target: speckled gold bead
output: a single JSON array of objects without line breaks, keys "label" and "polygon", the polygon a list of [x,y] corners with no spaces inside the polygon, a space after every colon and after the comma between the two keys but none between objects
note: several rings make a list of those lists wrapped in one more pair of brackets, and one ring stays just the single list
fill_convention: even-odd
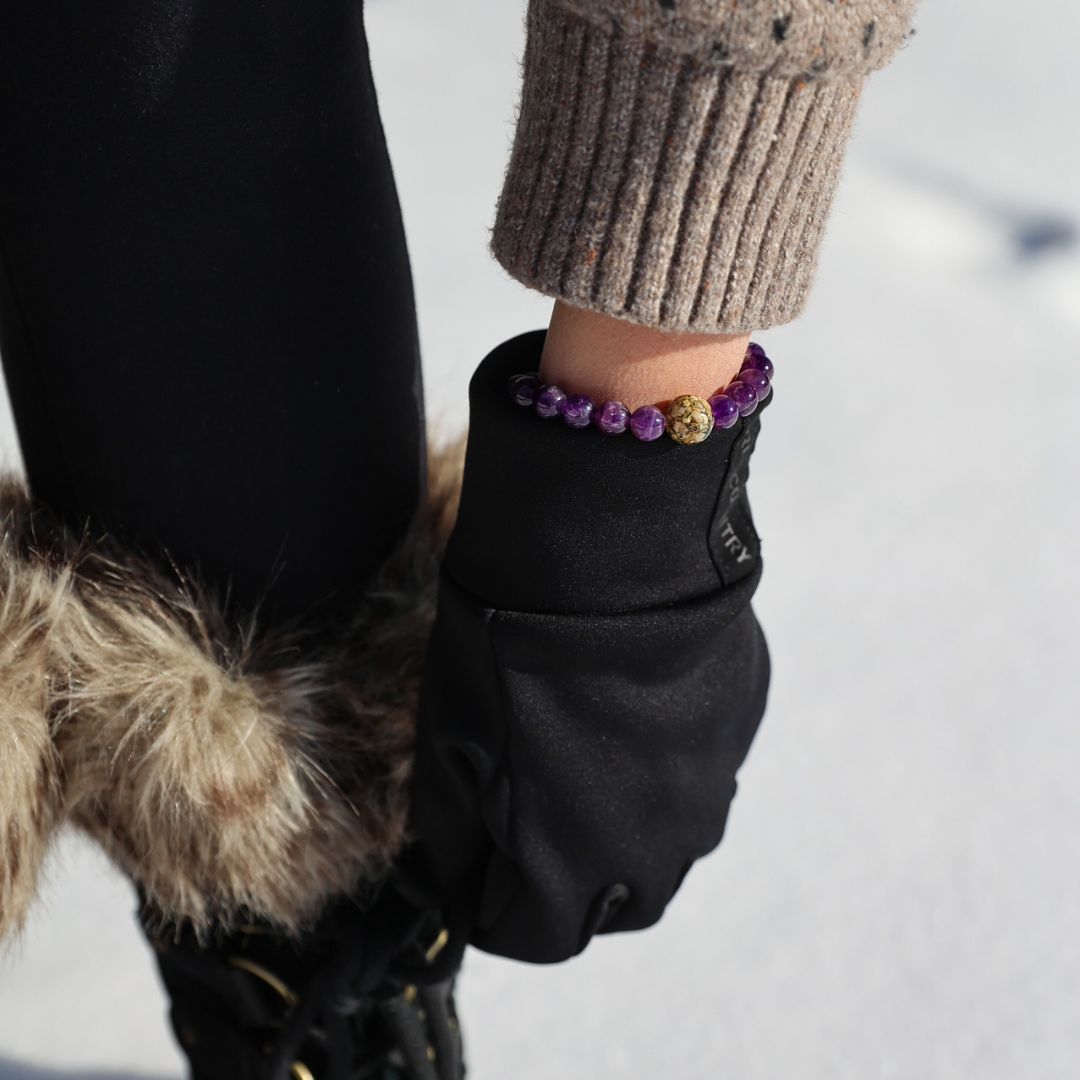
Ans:
[{"label": "speckled gold bead", "polygon": [[714,427],[714,420],[711,408],[708,402],[702,398],[691,394],[683,394],[672,400],[666,412],[667,421],[666,426],[667,433],[678,443],[686,445],[699,443],[708,437]]}]

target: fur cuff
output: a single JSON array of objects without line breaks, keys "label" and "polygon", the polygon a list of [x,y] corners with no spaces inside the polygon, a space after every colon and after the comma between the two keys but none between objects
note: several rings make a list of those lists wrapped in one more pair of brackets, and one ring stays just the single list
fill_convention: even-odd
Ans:
[{"label": "fur cuff", "polygon": [[142,889],[151,907],[163,920],[190,923],[197,932],[254,916],[294,934],[314,919],[328,899],[383,877],[405,842],[416,705],[427,639],[434,619],[439,564],[458,509],[465,434],[429,452],[428,495],[408,532],[369,586],[346,630],[316,650],[303,645],[302,628],[270,630],[228,623],[217,600],[193,577],[167,573],[146,557],[106,537],[71,534],[31,497],[23,480],[11,473],[0,478],[0,936],[22,924],[51,834],[65,818],[90,834]]}]

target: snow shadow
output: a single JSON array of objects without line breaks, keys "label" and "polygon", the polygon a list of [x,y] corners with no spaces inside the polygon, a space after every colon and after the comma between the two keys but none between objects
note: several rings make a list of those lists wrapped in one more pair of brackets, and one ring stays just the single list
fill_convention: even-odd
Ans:
[{"label": "snow shadow", "polygon": [[10,1059],[0,1058],[0,1080],[174,1080],[159,1075],[137,1074],[129,1072],[65,1070],[37,1067],[27,1063]]}]

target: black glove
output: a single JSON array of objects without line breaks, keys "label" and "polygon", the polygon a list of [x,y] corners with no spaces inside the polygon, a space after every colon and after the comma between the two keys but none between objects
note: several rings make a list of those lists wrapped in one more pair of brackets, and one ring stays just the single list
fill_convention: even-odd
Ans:
[{"label": "black glove", "polygon": [[651,444],[542,419],[512,402],[505,388],[509,375],[538,369],[545,334],[537,330],[502,343],[480,363],[470,382],[470,422],[459,517],[446,551],[420,699],[411,824],[417,839],[405,863],[426,880],[463,936],[482,950],[525,961],[556,963],[582,951],[594,933],[641,929],[657,922],[691,865],[721,842],[737,777],[765,708],[770,669],[766,642],[750,604],[763,567],[746,494],[749,459],[769,396],[756,412],[694,446],[681,446],[665,435]]}]

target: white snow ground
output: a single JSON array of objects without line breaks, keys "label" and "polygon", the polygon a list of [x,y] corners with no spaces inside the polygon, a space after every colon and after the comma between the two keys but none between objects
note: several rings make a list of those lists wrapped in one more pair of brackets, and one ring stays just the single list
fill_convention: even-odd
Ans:
[{"label": "white snow ground", "polygon": [[[469,953],[460,997],[475,1080],[565,1077],[771,1080],[1076,1078],[1080,1059],[1080,950],[1078,588],[1080,444],[1080,178],[1074,64],[1080,9],[1063,1],[925,0],[915,40],[867,89],[807,315],[760,337],[778,363],[778,388],[753,461],[752,500],[767,566],[756,604],[773,652],[774,676],[768,713],[749,757],[723,845],[694,869],[660,925],[644,933],[598,938],[579,960],[545,969]],[[506,278],[484,248],[511,130],[523,3],[371,0],[368,18],[379,86],[415,264],[430,411],[464,423],[466,380],[484,352],[508,335],[544,324],[549,304]],[[42,902],[25,937],[0,963],[0,1080],[177,1078],[181,1068],[164,1023],[164,1000],[131,917],[131,893],[94,853],[70,839],[53,862]],[[10,421],[2,445],[18,461]]]}]

